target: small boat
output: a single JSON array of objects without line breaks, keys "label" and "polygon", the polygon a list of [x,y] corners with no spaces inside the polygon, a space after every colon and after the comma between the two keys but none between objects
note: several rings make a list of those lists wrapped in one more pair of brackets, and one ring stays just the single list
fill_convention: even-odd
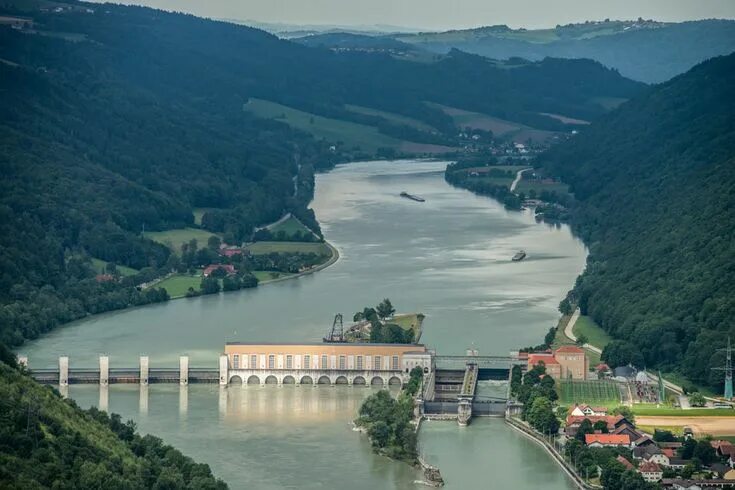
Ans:
[{"label": "small boat", "polygon": [[515,254],[512,258],[512,261],[516,261],[515,262],[523,260],[526,256],[526,252],[523,250],[521,250]]},{"label": "small boat", "polygon": [[425,199],[415,195],[410,194],[404,191],[400,193],[400,196],[418,202],[425,202]]}]

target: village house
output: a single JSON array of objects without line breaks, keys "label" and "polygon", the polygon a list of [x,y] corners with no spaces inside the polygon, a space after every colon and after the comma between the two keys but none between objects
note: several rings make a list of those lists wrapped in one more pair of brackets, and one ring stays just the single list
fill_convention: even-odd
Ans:
[{"label": "village house", "polygon": [[227,275],[235,274],[236,271],[233,265],[229,264],[213,264],[206,267],[203,272],[203,277],[207,277],[212,274],[215,270],[220,269],[224,270]]},{"label": "village house", "polygon": [[588,361],[584,350],[575,346],[568,345],[560,347],[554,351],[532,353],[528,355],[528,362],[527,369],[531,369],[543,361],[546,368],[546,373],[555,379],[577,379],[582,380],[586,379],[588,368]]},{"label": "village house", "polygon": [[570,415],[575,416],[603,416],[607,415],[607,407],[594,407],[587,405],[576,405],[570,410]]},{"label": "village house", "polygon": [[616,458],[616,460],[622,464],[625,468],[627,470],[635,470],[635,466],[623,456],[619,454]]},{"label": "village house", "polygon": [[612,447],[630,447],[630,439],[628,435],[605,434],[596,434],[585,434],[585,443],[589,448]]},{"label": "village house", "polygon": [[668,466],[670,465],[670,459],[659,447],[655,445],[648,445],[641,447],[635,447],[633,450],[633,455],[634,459],[639,459],[645,462],[652,462],[659,465]]},{"label": "village house", "polygon": [[663,471],[661,467],[656,463],[652,461],[646,461],[641,464],[638,469],[639,472],[645,481],[650,482],[657,482],[661,480],[663,475]]},{"label": "village house", "polygon": [[674,490],[706,490],[726,488],[732,488],[734,481],[721,479],[691,480],[675,478],[676,479],[671,479],[667,478],[662,480],[661,483],[662,488]]},{"label": "village house", "polygon": [[[624,417],[619,415],[613,416],[575,416],[569,415],[566,420],[565,433],[568,437],[574,437],[576,434],[582,422],[586,419],[593,425],[599,421],[606,421],[608,432],[614,433],[624,427],[634,428],[634,425]],[[619,436],[623,434],[615,434]],[[631,439],[629,435],[627,436]]]}]

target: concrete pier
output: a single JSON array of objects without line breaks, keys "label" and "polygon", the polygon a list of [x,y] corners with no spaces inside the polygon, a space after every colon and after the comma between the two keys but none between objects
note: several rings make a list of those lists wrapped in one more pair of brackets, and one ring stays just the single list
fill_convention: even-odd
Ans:
[{"label": "concrete pier", "polygon": [[61,356],[59,359],[59,386],[68,386],[69,380],[69,358],[66,356]]},{"label": "concrete pier", "polygon": [[140,372],[139,377],[141,385],[149,385],[149,360],[148,356],[140,356]]},{"label": "concrete pier", "polygon": [[219,360],[219,385],[227,385],[229,382],[229,357],[225,354],[221,354]]},{"label": "concrete pier", "polygon": [[109,385],[109,357],[105,355],[99,357],[99,370],[100,368],[99,381],[100,385],[105,386]]},{"label": "concrete pier", "polygon": [[179,363],[179,381],[180,385],[187,385],[189,381],[189,360],[188,356],[180,356]]}]

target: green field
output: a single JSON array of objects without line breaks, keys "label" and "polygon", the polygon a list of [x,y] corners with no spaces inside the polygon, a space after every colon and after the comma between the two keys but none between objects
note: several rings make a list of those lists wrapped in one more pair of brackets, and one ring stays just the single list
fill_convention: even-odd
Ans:
[{"label": "green field", "polygon": [[[108,262],[95,258],[91,258],[92,266],[97,273],[104,274],[106,273],[105,268]],[[118,272],[123,276],[131,276],[137,274],[138,270],[128,267],[120,265],[116,266]]]},{"label": "green field", "polygon": [[578,337],[581,335],[587,336],[587,343],[599,348],[603,349],[609,342],[613,340],[593,319],[588,316],[582,315],[578,319],[573,328],[574,335]]},{"label": "green field", "polygon": [[280,231],[284,231],[289,237],[300,231],[303,234],[311,234],[312,232],[296,218],[291,215],[289,218],[282,222],[272,227],[269,227],[269,231],[274,234]]},{"label": "green field", "polygon": [[295,128],[309,133],[319,139],[323,139],[332,144],[343,143],[348,149],[357,148],[363,151],[373,152],[382,147],[400,148],[403,141],[385,135],[379,132],[377,128],[365,125],[325,117],[291,108],[286,106],[265,100],[252,98],[243,106],[244,110],[262,118],[279,120]]},{"label": "green field", "polygon": [[549,184],[544,184],[540,182],[521,180],[516,187],[516,192],[522,192],[528,194],[529,190],[534,189],[539,195],[542,191],[555,192],[558,194],[568,194],[569,186],[561,182]]},{"label": "green field", "polygon": [[198,247],[202,248],[206,247],[209,237],[215,235],[205,230],[194,228],[185,228],[181,229],[175,229],[157,232],[146,232],[145,237],[163,244],[167,246],[177,253],[181,251],[181,245],[188,242],[192,239],[196,239]]},{"label": "green field", "polygon": [[398,114],[360,106],[348,104],[344,106],[350,111],[366,115],[382,117],[388,121],[396,124],[408,126],[422,131],[431,132],[437,132],[434,128],[427,124],[412,118]]},{"label": "green field", "polygon": [[326,256],[331,256],[331,249],[325,243],[315,242],[279,242],[263,241],[250,244],[244,247],[254,255],[261,255],[275,252],[284,253],[314,253]]},{"label": "green field", "polygon": [[567,380],[561,380],[558,384],[559,402],[564,405],[572,405],[576,403],[582,403],[609,406],[618,406],[621,402],[620,389],[620,385],[614,381],[602,380],[589,380],[585,381]]},{"label": "green field", "polygon": [[266,271],[253,271],[252,274],[257,278],[259,282],[264,282],[273,280],[293,276],[294,274],[289,273]]},{"label": "green field", "polygon": [[635,415],[650,416],[670,416],[693,417],[715,417],[730,416],[735,417],[735,409],[718,409],[698,408],[683,410],[679,408],[669,407],[660,407],[650,404],[634,404],[632,408]]},{"label": "green field", "polygon": [[200,290],[201,276],[191,276],[187,274],[177,274],[165,279],[153,286],[157,288],[165,288],[171,298],[177,298],[185,296],[186,293],[189,287],[193,287],[196,290]]},{"label": "green field", "polygon": [[420,335],[423,319],[424,321],[423,315],[421,320],[419,320],[419,313],[411,313],[409,314],[400,314],[389,320],[387,323],[395,324],[399,326],[405,330],[412,329],[414,330],[414,337],[417,341],[420,337]]}]

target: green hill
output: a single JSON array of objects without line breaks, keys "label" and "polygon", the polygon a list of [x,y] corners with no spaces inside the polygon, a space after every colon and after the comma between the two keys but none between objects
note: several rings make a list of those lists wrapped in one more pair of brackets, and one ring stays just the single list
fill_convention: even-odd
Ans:
[{"label": "green hill", "polygon": [[735,172],[735,54],[704,62],[685,74],[649,90],[583,131],[580,135],[542,155],[538,163],[567,182],[579,203],[573,210],[573,226],[591,247],[587,267],[571,294],[584,313],[589,315],[615,339],[602,355],[617,364],[632,360],[638,364],[677,372],[694,381],[722,389],[723,374],[711,368],[724,366],[724,349],[728,335],[735,338]]},{"label": "green hill", "polygon": [[15,367],[15,358],[0,344],[0,464],[0,488],[23,490],[48,488],[65,489],[97,488],[114,489],[143,489],[158,488],[181,489],[226,489],[227,485],[213,477],[208,465],[195,462],[154,436],[137,434],[133,422],[123,422],[118,415],[108,415],[95,409],[85,411],[77,407],[73,401],[63,399],[51,388],[37,384]]}]

